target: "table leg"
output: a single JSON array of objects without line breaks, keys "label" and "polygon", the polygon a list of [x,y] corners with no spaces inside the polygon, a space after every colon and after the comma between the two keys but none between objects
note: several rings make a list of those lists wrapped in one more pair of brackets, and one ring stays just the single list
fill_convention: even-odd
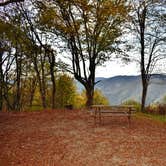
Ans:
[{"label": "table leg", "polygon": [[131,120],[131,108],[129,108],[128,117],[129,126],[130,128]]}]

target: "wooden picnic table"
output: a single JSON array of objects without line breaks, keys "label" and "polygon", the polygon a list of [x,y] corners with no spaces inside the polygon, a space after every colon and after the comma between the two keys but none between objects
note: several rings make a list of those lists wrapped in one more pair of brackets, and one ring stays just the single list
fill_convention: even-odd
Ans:
[{"label": "wooden picnic table", "polygon": [[102,117],[108,117],[112,116],[110,117],[117,116],[124,116],[128,118],[129,126],[131,121],[131,116],[135,111],[135,107],[131,105],[120,105],[116,106],[104,105],[92,105],[91,108],[90,108],[94,117],[94,121],[96,125],[97,121],[99,121],[99,124],[102,124]]}]

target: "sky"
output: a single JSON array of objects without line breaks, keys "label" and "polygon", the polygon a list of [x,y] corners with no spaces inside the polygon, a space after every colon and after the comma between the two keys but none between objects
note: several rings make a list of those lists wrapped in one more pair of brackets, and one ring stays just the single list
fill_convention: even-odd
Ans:
[{"label": "sky", "polygon": [[139,65],[134,62],[127,64],[125,64],[119,61],[113,61],[105,63],[105,66],[98,66],[96,70],[96,77],[103,77],[107,78],[119,75],[138,75],[140,74]]},{"label": "sky", "polygon": [[[103,66],[97,66],[96,71],[96,77],[103,77],[107,78],[112,77],[119,75],[140,75],[140,69],[138,63],[134,62],[131,62],[127,64],[125,64],[121,61],[120,60],[116,60],[114,61],[109,61]],[[166,63],[166,59],[161,60],[163,61],[159,61],[159,63],[157,63],[155,69],[153,73],[155,73],[166,74],[166,69],[165,65]]]},{"label": "sky", "polygon": [[[130,63],[126,64],[123,62],[118,58],[117,60],[115,59],[114,59],[111,61],[105,62],[103,66],[97,66],[96,69],[96,77],[101,77],[108,78],[121,75],[130,76],[140,75],[140,67],[137,61],[137,64],[136,61],[128,62]],[[166,62],[166,59],[156,64],[156,65],[155,69],[153,73],[155,73],[166,74],[166,70],[165,66]],[[70,62],[68,58],[63,58],[60,53],[58,57],[64,62],[71,65],[71,60]],[[63,56],[68,57],[68,54],[64,53]]]},{"label": "sky", "polygon": [[[136,62],[132,61],[134,62],[128,62],[130,63],[126,64],[119,59],[115,60],[115,59],[111,61],[105,62],[103,66],[97,66],[96,69],[96,77],[102,77],[107,78],[116,76],[121,75],[140,75],[140,70],[139,66]],[[69,56],[65,53],[64,53],[62,58],[61,54],[58,55],[58,58],[61,58],[62,61],[66,63],[71,65],[71,60],[70,62],[68,58],[64,58],[64,57],[68,57]]]}]

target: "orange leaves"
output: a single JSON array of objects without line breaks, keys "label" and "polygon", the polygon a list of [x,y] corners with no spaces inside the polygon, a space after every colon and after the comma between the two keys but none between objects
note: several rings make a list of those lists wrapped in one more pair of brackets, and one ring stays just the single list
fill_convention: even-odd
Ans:
[{"label": "orange leaves", "polygon": [[91,166],[96,165],[132,165],[136,166],[145,165],[154,165],[161,166],[165,165],[166,147],[166,124],[161,124],[143,117],[141,118],[133,117],[130,129],[126,123],[126,118],[112,117],[104,119],[104,124],[100,126],[94,126],[93,118],[87,113],[87,110],[77,111],[63,111],[61,110],[45,111],[40,112],[34,112],[28,113],[24,112],[14,113],[0,113],[0,139],[1,137],[0,146],[1,150],[0,157],[0,161],[1,165],[19,165],[23,166],[32,165],[38,165],[42,166],[49,165],[67,166],[80,165],[87,165]]},{"label": "orange leaves", "polygon": [[116,39],[121,35],[122,27],[121,25],[126,21],[126,15],[127,17],[129,7],[127,6],[125,1],[121,0],[122,1],[100,0],[101,1],[95,0],[71,0],[73,1],[68,0],[64,1],[56,0],[51,2],[47,8],[42,12],[41,17],[41,21],[45,27],[53,32],[57,32],[67,39],[75,38],[75,42],[79,49],[83,51],[87,55],[91,55],[93,49],[94,53],[92,54],[97,54],[101,51],[106,51],[110,50],[110,45],[113,44]]},{"label": "orange leaves", "polygon": [[97,13],[98,11],[98,16],[102,18],[100,19],[104,18],[115,17],[121,17],[121,18],[125,17],[128,12],[128,6],[125,6],[127,5],[123,2],[122,1],[118,3],[116,3],[112,1],[103,1],[102,3],[101,1],[100,8],[99,6]]},{"label": "orange leaves", "polygon": [[98,1],[92,0],[94,1],[80,0],[74,0],[72,1],[56,1],[55,5],[46,6],[48,7],[40,13],[41,15],[40,19],[42,24],[44,24],[48,26],[48,28],[54,27],[60,29],[66,33],[73,33],[80,30],[80,26],[83,22],[89,24],[89,26],[90,27],[95,27],[90,25],[94,25],[96,21],[100,24],[100,23],[105,24],[108,20],[116,18],[120,18],[122,19],[126,17],[128,10],[124,1],[119,1],[119,3],[115,3],[114,1],[104,0],[106,1]]}]

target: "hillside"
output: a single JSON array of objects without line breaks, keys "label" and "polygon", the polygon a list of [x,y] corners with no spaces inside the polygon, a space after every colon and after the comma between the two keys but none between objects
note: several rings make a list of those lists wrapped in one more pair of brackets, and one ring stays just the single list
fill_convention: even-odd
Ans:
[{"label": "hillside", "polygon": [[[106,78],[96,78],[96,80],[101,80],[96,86],[96,88],[100,89],[103,93],[109,100],[111,105],[117,105],[129,99],[133,99],[139,101],[140,103],[141,97],[142,86],[141,83],[141,77],[139,76],[114,76],[116,77]],[[161,100],[166,94],[166,76],[164,75],[156,74],[152,76],[148,91],[146,104],[148,104],[154,102],[161,101]],[[79,90],[82,89],[82,88],[78,83]]]}]

